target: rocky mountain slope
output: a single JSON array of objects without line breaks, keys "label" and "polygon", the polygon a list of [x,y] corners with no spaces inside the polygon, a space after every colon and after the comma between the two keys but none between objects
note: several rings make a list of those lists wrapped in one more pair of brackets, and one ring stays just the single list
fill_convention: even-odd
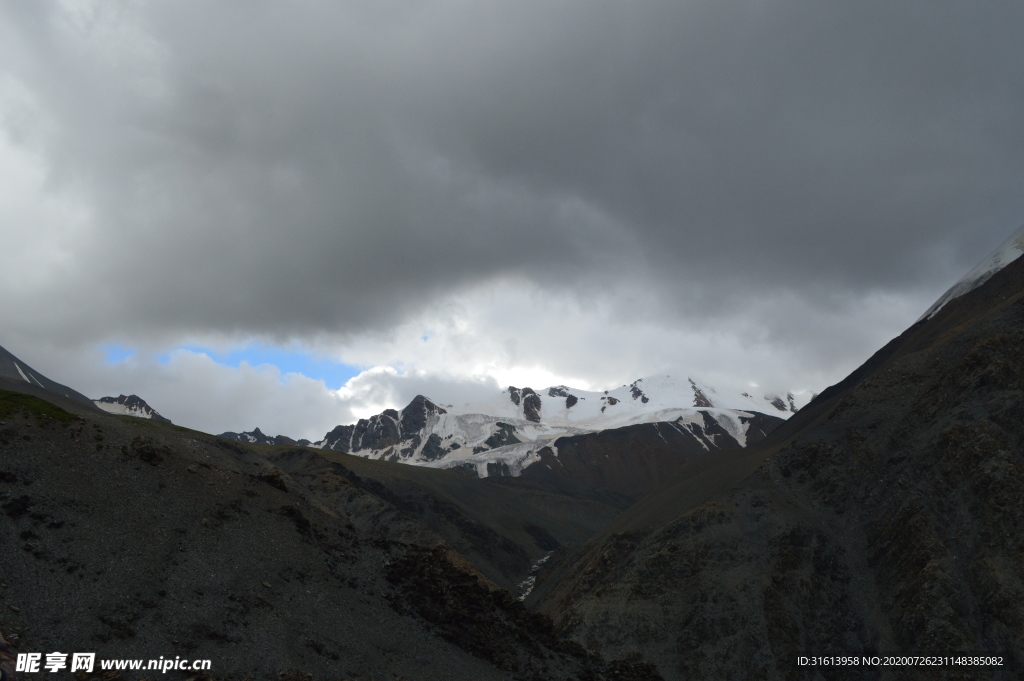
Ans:
[{"label": "rocky mountain slope", "polygon": [[1024,254],[1024,225],[950,288],[925,312],[919,320],[931,318],[944,306],[951,300],[965,294],[983,284],[994,274]]},{"label": "rocky mountain slope", "polygon": [[560,489],[570,489],[581,484],[586,488],[608,490],[635,500],[655,489],[682,466],[705,456],[757,443],[784,421],[776,417],[753,413],[703,409],[685,413],[673,421],[635,424],[606,430],[559,437],[552,441],[530,442],[506,445],[469,457],[422,464],[426,467],[461,471],[484,478],[494,476],[520,476],[533,480],[542,480]]},{"label": "rocky mountain slope", "polygon": [[89,407],[93,410],[98,410],[89,398],[68,387],[53,381],[32,368],[5,349],[0,346],[0,388],[4,388],[32,394],[53,396],[50,398],[64,401],[69,400]]},{"label": "rocky mountain slope", "polygon": [[117,397],[103,397],[92,401],[96,406],[109,413],[126,415],[141,418],[150,419],[167,423],[172,422],[151,407],[141,398],[136,395],[121,395]]},{"label": "rocky mountain slope", "polygon": [[370,461],[335,452],[232,442],[165,423],[92,411],[87,404],[64,409],[25,393],[1,391],[0,404],[0,629],[20,652],[92,651],[101,659],[179,657],[213,660],[209,676],[262,679],[600,679],[621,681],[657,678],[653,670],[639,659],[605,660],[553,632],[549,621],[524,609],[510,592],[528,577],[531,566],[556,548],[583,540],[621,512],[621,501],[612,497],[567,495],[526,480],[483,481],[449,472]]},{"label": "rocky mountain slope", "polygon": [[[681,469],[670,484],[639,502],[581,547],[557,552],[543,567],[528,603],[553,617],[564,634],[613,656],[641,650],[666,679],[713,678],[754,679],[1019,679],[1024,667],[1024,441],[1024,261],[1016,260],[906,331],[846,379],[826,391],[755,447],[703,458]],[[799,667],[798,656],[917,654],[997,655],[1002,665],[980,667]]]}]

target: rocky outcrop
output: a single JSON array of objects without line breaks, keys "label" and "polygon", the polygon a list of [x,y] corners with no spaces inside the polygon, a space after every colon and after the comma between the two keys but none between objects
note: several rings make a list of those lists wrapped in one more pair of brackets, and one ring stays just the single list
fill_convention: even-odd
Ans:
[{"label": "rocky outcrop", "polygon": [[705,394],[694,382],[691,378],[689,382],[693,391],[694,397],[693,406],[700,408],[710,408],[714,406],[710,399]]},{"label": "rocky outcrop", "polygon": [[[523,417],[532,422],[540,422],[540,413],[542,405],[541,398],[533,389],[528,387],[521,389],[511,386],[507,389],[511,402],[518,407],[521,406],[523,411]],[[553,390],[549,390],[549,395],[552,391]]]},{"label": "rocky outcrop", "polygon": [[483,443],[489,448],[492,449],[515,443],[521,442],[515,435],[515,427],[510,424],[502,422],[497,422],[498,429]]},{"label": "rocky outcrop", "polygon": [[529,421],[539,423],[541,420],[540,414],[542,405],[540,396],[531,388],[524,388],[522,392],[522,402],[524,418]]}]

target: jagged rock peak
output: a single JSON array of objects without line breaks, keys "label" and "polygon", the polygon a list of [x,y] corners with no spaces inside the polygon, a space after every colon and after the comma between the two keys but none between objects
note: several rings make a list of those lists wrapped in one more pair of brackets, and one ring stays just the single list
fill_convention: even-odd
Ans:
[{"label": "jagged rock peak", "polygon": [[402,410],[399,426],[401,434],[406,435],[418,432],[426,426],[428,417],[432,415],[444,414],[448,411],[437,405],[423,395],[418,395]]}]

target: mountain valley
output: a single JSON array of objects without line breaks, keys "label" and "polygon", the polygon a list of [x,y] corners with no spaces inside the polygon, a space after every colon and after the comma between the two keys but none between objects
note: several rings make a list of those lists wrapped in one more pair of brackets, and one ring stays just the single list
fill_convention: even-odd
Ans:
[{"label": "mountain valley", "polygon": [[[678,681],[694,678],[767,679],[1018,679],[1024,668],[1024,320],[1024,271],[1019,232],[920,319],[843,380],[813,397],[736,394],[690,378],[648,377],[608,392],[510,387],[485,404],[449,406],[418,395],[408,406],[335,428],[315,444],[253,431],[215,436],[172,424],[134,395],[92,401],[0,349],[0,632],[20,651],[95,651],[100,659],[179,656],[212,660],[209,678],[260,679]],[[982,668],[856,665],[821,669],[797,664],[805,656],[993,655],[1003,663]]]}]

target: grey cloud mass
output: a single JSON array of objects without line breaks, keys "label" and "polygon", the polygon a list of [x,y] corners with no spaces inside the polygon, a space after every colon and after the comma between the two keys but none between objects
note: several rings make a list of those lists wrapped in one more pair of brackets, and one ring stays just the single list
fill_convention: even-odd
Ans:
[{"label": "grey cloud mass", "polygon": [[[206,333],[287,339],[383,333],[445,298],[499,282],[613,307],[612,315],[718,332],[727,327],[757,343],[802,344],[822,363],[860,361],[904,321],[853,339],[821,323],[822,315],[858,316],[878,300],[896,300],[912,318],[1024,219],[1024,44],[1018,39],[1024,8],[1020,3],[706,2],[181,2],[40,3],[23,0],[0,7],[0,122],[11,147],[29,152],[46,167],[41,192],[77,207],[82,225],[59,233],[63,255],[16,292],[0,293],[0,309],[20,338],[40,334],[64,346],[122,338],[174,338]],[[3,232],[32,231],[34,224],[5,222]],[[7,281],[29,276],[8,265]]]}]

